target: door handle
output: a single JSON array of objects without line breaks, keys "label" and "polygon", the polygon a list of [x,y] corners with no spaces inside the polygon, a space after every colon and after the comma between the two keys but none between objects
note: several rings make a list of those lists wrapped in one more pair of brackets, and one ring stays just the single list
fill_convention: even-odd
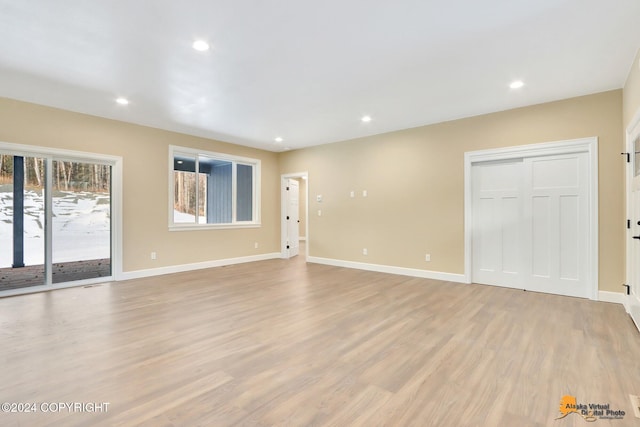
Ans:
[{"label": "door handle", "polygon": [[639,239],[640,241],[640,235],[636,236],[633,236],[633,239]]}]

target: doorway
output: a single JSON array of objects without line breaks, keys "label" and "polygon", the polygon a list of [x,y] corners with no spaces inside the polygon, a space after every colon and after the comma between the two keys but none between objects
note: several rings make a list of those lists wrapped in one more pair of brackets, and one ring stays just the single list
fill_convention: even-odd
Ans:
[{"label": "doorway", "polygon": [[0,143],[0,295],[10,295],[101,282],[114,279],[115,273],[115,243],[119,242],[118,223],[113,216],[119,212],[119,201],[113,189],[119,187],[120,164],[118,158],[13,144]]},{"label": "doorway", "polygon": [[627,283],[628,289],[627,310],[640,331],[640,112],[639,110],[627,131],[627,212],[628,224],[626,249],[627,257],[626,261],[627,269]]},{"label": "doorway", "polygon": [[507,287],[597,300],[597,138],[588,139],[465,153],[465,236],[466,274],[469,282]]},{"label": "doorway", "polygon": [[281,175],[281,258],[288,259],[299,255],[300,241],[302,240],[306,241],[304,254],[306,260],[308,256],[310,244],[308,222],[308,172],[294,173]]}]

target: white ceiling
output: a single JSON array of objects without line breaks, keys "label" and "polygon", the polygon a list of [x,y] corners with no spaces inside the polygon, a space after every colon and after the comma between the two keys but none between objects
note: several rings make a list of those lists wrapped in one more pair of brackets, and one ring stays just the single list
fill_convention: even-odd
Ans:
[{"label": "white ceiling", "polygon": [[[276,151],[315,145],[609,90],[623,87],[640,42],[640,0],[320,0],[0,0],[0,96]],[[204,39],[213,46],[208,52],[197,52],[190,46],[195,39]],[[526,83],[521,90],[510,90],[508,84],[518,78]],[[117,96],[126,96],[131,103],[124,107],[113,102]],[[369,123],[359,121],[365,113],[374,119]],[[281,144],[273,142],[278,135],[285,139]]]}]

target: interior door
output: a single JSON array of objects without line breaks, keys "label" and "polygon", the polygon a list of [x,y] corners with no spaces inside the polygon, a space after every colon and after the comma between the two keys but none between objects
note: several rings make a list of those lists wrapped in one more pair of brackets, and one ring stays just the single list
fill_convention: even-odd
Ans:
[{"label": "interior door", "polygon": [[473,239],[472,244],[473,270],[473,279],[475,283],[495,285],[522,289],[521,259],[522,201],[522,176],[523,162],[521,158],[513,160],[481,163],[472,166]]},{"label": "interior door", "polygon": [[589,236],[588,161],[588,154],[584,152],[572,154],[526,158],[524,162],[524,188],[525,236],[523,272],[525,276],[525,289],[536,291],[577,297],[590,298],[592,291],[588,254]]},{"label": "interior door", "polygon": [[287,192],[287,210],[286,214],[287,218],[287,244],[289,252],[289,257],[297,256],[299,252],[299,182],[294,179],[288,179],[287,184],[288,189]]},{"label": "interior door", "polygon": [[629,276],[628,280],[630,288],[629,309],[630,314],[639,330],[640,330],[640,128],[635,134],[635,139],[631,139],[630,149],[633,154],[632,158],[633,172],[631,176],[631,182],[628,189],[630,193],[628,196],[628,201],[630,205],[631,226],[629,239],[632,239],[627,247],[629,252],[627,259]]}]

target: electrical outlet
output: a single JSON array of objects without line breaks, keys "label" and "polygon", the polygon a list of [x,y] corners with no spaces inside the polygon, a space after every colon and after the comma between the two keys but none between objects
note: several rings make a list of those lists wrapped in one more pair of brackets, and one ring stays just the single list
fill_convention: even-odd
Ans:
[{"label": "electrical outlet", "polygon": [[368,255],[368,251],[367,248],[363,248],[362,253],[364,255]]},{"label": "electrical outlet", "polygon": [[258,249],[259,245],[258,242],[255,242],[254,244],[254,248],[257,249]]},{"label": "electrical outlet", "polygon": [[363,190],[362,193],[362,197],[367,197],[368,195],[368,194],[367,190]]},{"label": "electrical outlet", "polygon": [[151,252],[150,256],[151,260],[156,260],[157,258],[157,254],[154,250],[154,252]]},{"label": "electrical outlet", "polygon": [[322,210],[318,210],[317,213],[317,214],[319,217],[322,216]]},{"label": "electrical outlet", "polygon": [[431,260],[430,254],[426,254],[425,256],[425,260],[426,262],[430,262]]},{"label": "electrical outlet", "polygon": [[352,190],[350,193],[350,198],[355,198],[355,191]]}]

